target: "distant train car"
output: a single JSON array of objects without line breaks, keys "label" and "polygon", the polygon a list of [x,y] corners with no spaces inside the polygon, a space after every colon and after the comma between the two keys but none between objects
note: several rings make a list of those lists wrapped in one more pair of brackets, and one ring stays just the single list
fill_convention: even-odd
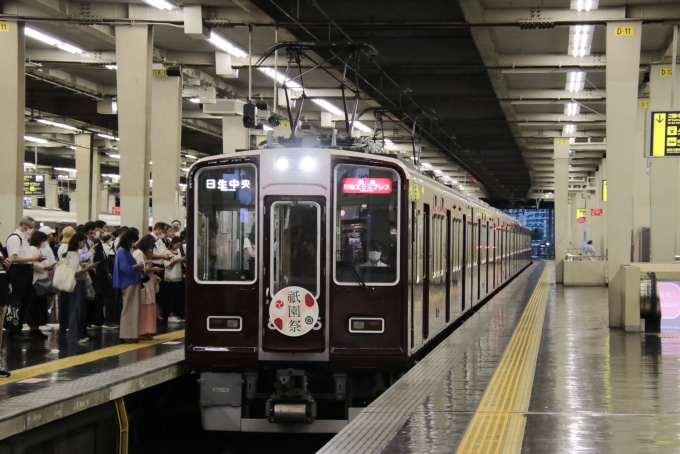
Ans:
[{"label": "distant train car", "polygon": [[201,409],[204,429],[232,431],[265,431],[337,432],[362,408],[378,396],[406,370],[435,337],[530,263],[531,232],[517,221],[481,202],[424,176],[394,156],[321,148],[273,148],[218,156],[196,162],[188,176],[188,212],[186,362],[201,375]]}]

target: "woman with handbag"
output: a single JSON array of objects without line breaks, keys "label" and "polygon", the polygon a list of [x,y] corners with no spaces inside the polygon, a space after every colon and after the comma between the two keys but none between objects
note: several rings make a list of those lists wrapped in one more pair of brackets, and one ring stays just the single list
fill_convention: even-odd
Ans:
[{"label": "woman with handbag", "polygon": [[[29,337],[36,339],[45,339],[49,338],[38,329],[42,325],[46,325],[49,321],[48,312],[48,296],[55,294],[49,274],[54,268],[55,264],[48,264],[48,261],[39,262],[35,261],[33,264],[33,287],[31,296],[26,311],[26,322],[30,328]],[[42,253],[41,249],[47,240],[47,235],[39,230],[35,230],[29,238],[29,245],[32,254],[37,255]]]},{"label": "woman with handbag", "polygon": [[142,275],[142,280],[139,331],[140,333],[139,339],[143,341],[153,340],[153,336],[156,332],[156,295],[159,289],[160,278],[156,274],[163,269],[159,267],[154,267],[151,261],[156,240],[152,235],[145,235],[141,240],[137,242],[133,256],[136,260],[138,264],[144,264]]},{"label": "woman with handbag", "polygon": [[144,262],[138,264],[132,253],[133,245],[140,239],[137,229],[129,229],[119,237],[115,257],[113,273],[113,287],[122,290],[123,307],[121,315],[119,336],[122,343],[139,343],[139,336],[141,293],[141,270],[146,266]]},{"label": "woman with handbag", "polygon": [[[55,285],[59,282],[58,286],[66,296],[68,300],[68,309],[69,313],[68,322],[69,331],[68,336],[69,341],[76,341],[79,343],[87,343],[92,339],[87,335],[86,324],[86,275],[92,269],[96,268],[97,263],[92,263],[85,266],[81,263],[79,252],[86,244],[87,238],[83,233],[76,233],[69,239],[67,250],[60,258],[55,275]],[[75,280],[75,285],[71,292],[65,291],[62,283],[65,279],[61,276],[67,273]]]}]

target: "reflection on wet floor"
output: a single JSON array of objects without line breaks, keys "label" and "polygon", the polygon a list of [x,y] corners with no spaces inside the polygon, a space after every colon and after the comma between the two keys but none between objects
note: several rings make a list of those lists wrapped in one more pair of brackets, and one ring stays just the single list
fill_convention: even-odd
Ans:
[{"label": "reflection on wet floor", "polygon": [[538,359],[522,452],[527,453],[569,452],[625,453],[680,452],[680,339],[641,333],[630,333],[608,329],[607,289],[603,287],[591,288],[572,288],[556,287],[548,306]]}]

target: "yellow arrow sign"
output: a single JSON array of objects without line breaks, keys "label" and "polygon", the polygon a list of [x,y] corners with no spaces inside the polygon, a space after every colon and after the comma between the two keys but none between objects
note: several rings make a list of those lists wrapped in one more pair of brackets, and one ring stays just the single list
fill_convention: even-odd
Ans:
[{"label": "yellow arrow sign", "polygon": [[667,115],[666,113],[655,113],[653,117],[653,135],[652,152],[652,156],[658,156],[663,157],[665,154],[665,138]]}]

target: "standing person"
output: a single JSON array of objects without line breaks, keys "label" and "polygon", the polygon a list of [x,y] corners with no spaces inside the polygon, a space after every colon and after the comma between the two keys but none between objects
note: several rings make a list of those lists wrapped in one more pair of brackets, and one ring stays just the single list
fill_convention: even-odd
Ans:
[{"label": "standing person", "polygon": [[100,261],[96,271],[95,289],[98,290],[102,297],[104,306],[104,324],[101,326],[106,330],[114,330],[119,328],[120,312],[119,297],[118,290],[112,287],[113,272],[115,257],[115,250],[111,245],[113,238],[109,233],[105,233],[100,237],[101,245],[101,251],[98,249],[95,255],[95,260]]},{"label": "standing person", "polygon": [[587,243],[586,250],[586,255],[590,261],[594,261],[596,253],[593,245],[593,241],[591,240],[590,239]]},{"label": "standing person", "polygon": [[118,245],[118,241],[122,235],[122,234],[126,232],[130,228],[127,226],[122,226],[117,229],[117,234],[115,230],[114,233],[114,237],[113,246],[114,250],[117,249]]},{"label": "standing person", "polygon": [[21,341],[26,341],[32,339],[29,337],[24,337],[22,333],[22,329],[25,318],[25,311],[29,303],[31,297],[33,280],[33,264],[37,261],[42,262],[46,258],[41,254],[35,254],[31,252],[28,239],[33,232],[35,222],[33,218],[29,217],[25,217],[20,220],[18,229],[7,238],[7,246],[8,256],[12,261],[12,265],[9,269],[8,274],[9,280],[12,285],[12,294],[19,305],[19,321],[18,325],[10,330],[9,334],[10,340]]},{"label": "standing person", "polygon": [[178,232],[181,231],[181,227],[182,225],[181,221],[177,220],[173,220],[171,223],[172,226],[177,229]]},{"label": "standing person", "polygon": [[[30,327],[29,337],[37,339],[46,339],[49,337],[40,331],[39,326],[48,324],[48,300],[47,296],[39,296],[35,290],[36,281],[45,279],[51,281],[50,273],[54,268],[55,264],[48,264],[47,259],[41,262],[35,261],[33,264],[33,291],[26,310],[26,322]],[[29,244],[32,254],[36,255],[41,254],[41,250],[47,240],[47,236],[42,231],[38,230],[33,232],[29,239]]]},{"label": "standing person", "polygon": [[[59,292],[57,299],[57,313],[60,332],[65,333],[68,331],[68,321],[69,313],[68,306],[69,302],[68,295],[64,292]],[[74,227],[68,226],[62,230],[62,238],[60,242],[60,245],[57,251],[57,258],[60,259],[65,258],[68,251],[68,244],[73,235],[76,233]]]},{"label": "standing person", "polygon": [[163,267],[163,261],[171,258],[167,251],[167,247],[164,241],[169,225],[163,222],[157,222],[154,226],[153,230],[150,235],[154,238],[155,243],[153,248],[152,257],[153,266],[161,269],[157,274],[161,279],[159,290],[158,298],[160,301],[157,313],[157,318],[160,320],[164,320],[167,316],[169,311],[166,305],[166,296],[165,285],[163,281],[164,274]]},{"label": "standing person", "polygon": [[138,264],[132,254],[132,245],[139,240],[138,232],[134,229],[130,229],[120,236],[115,258],[113,274],[113,287],[122,290],[123,309],[121,314],[119,335],[122,343],[139,343],[140,304],[141,306],[141,270],[145,265],[144,263]]},{"label": "standing person", "polygon": [[[5,318],[7,309],[9,294],[9,284],[6,272],[8,268],[12,265],[12,261],[8,258],[4,257],[2,253],[3,248],[0,243],[0,324]],[[0,378],[7,378],[11,376],[10,372],[4,369],[0,368]],[[0,351],[1,353],[2,337],[2,332],[0,329]]]},{"label": "standing person", "polygon": [[[55,251],[54,246],[55,235],[56,231],[47,226],[43,226],[38,230],[45,234],[47,238],[44,244],[40,249],[40,253],[46,257],[46,263],[52,265],[56,265]],[[52,321],[56,321],[55,315],[57,312],[56,307],[57,295],[52,295],[47,297],[47,305],[48,309],[51,314]],[[40,326],[40,330],[44,332],[53,330],[53,326],[46,324]],[[49,277],[53,279],[54,268],[49,273]],[[48,315],[48,322],[50,318]]]},{"label": "standing person", "polygon": [[94,263],[83,265],[80,259],[80,252],[85,246],[88,238],[82,233],[77,232],[69,240],[65,257],[65,264],[58,266],[68,266],[75,272],[76,282],[76,287],[72,293],[63,292],[68,299],[68,324],[69,330],[68,337],[69,341],[81,343],[88,343],[92,338],[87,334],[86,325],[86,273],[95,268],[98,264]]},{"label": "standing person", "polygon": [[133,255],[138,264],[143,264],[141,296],[139,330],[140,334],[139,338],[143,341],[151,340],[156,331],[156,296],[160,279],[156,274],[162,270],[151,262],[155,240],[154,236],[146,235],[137,243]]},{"label": "standing person", "polygon": [[166,286],[168,298],[169,314],[168,323],[180,323],[184,314],[184,295],[185,291],[184,286],[183,269],[183,265],[186,259],[180,252],[180,248],[182,245],[182,240],[178,237],[172,238],[170,247],[167,251],[172,255],[172,259],[164,261],[165,271],[164,279]]}]

